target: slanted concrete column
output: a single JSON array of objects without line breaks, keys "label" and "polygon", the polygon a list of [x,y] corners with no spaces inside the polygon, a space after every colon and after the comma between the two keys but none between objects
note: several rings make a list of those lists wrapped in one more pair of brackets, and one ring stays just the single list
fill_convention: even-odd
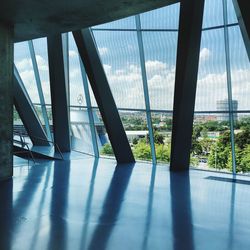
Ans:
[{"label": "slanted concrete column", "polygon": [[243,0],[233,0],[233,2],[235,10],[239,24],[241,31],[242,35],[245,45],[249,60],[250,60],[250,25],[249,6],[249,1]]},{"label": "slanted concrete column", "polygon": [[13,86],[12,79],[13,81],[13,31],[12,27],[0,23],[0,181],[7,179],[12,177],[13,171],[13,156],[12,152],[13,142],[13,96],[12,92]]},{"label": "slanted concrete column", "polygon": [[135,160],[130,146],[124,129],[113,96],[101,61],[99,55],[97,51],[97,47],[93,36],[91,30],[87,28],[82,30],[74,31],[73,34],[78,50],[81,59],[83,63],[91,85],[97,103],[108,135],[117,161],[117,163],[131,163],[135,162]]},{"label": "slanted concrete column", "polygon": [[67,93],[67,89],[66,76],[64,67],[65,63],[63,51],[63,42],[61,33],[55,35],[51,35],[47,37],[48,51],[49,67],[50,83],[51,95],[52,107],[53,125],[54,137],[54,141],[58,146],[61,152],[70,152],[71,148],[70,141],[70,128],[68,102]]},{"label": "slanted concrete column", "polygon": [[204,0],[190,0],[186,1],[181,1],[180,10],[180,16],[178,38],[177,58],[176,69],[173,118],[172,133],[171,154],[170,169],[176,171],[185,170],[189,168],[190,155],[190,151],[192,143],[192,136],[193,120],[195,101],[196,89],[198,73],[199,59],[200,46],[204,4]]}]

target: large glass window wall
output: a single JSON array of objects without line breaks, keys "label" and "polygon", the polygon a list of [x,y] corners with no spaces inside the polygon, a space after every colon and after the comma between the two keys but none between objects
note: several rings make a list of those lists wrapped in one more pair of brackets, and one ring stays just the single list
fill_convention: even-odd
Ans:
[{"label": "large glass window wall", "polygon": [[[46,103],[50,104],[51,103],[50,99],[49,74],[47,51],[46,38],[41,38],[33,41],[29,41],[17,43],[14,46],[14,60],[15,66],[20,76],[22,83],[24,86],[29,99],[33,105],[35,111],[39,120],[44,128],[45,132],[48,136],[48,140],[52,140],[52,123],[50,127],[49,122],[48,115],[46,108]],[[14,122],[14,130],[20,134],[27,135],[27,133],[22,133],[24,130],[23,125],[18,126]]]},{"label": "large glass window wall", "polygon": [[[157,162],[169,163],[170,157],[175,74],[177,49],[179,14],[180,5],[178,3],[166,7],[91,28],[105,72],[130,144],[136,159]],[[235,13],[232,0],[206,0],[204,14],[196,97],[190,165],[207,169],[213,169],[246,174],[250,172],[248,160],[250,116],[249,87],[250,72],[249,61]],[[94,96],[80,60],[75,42],[71,33],[68,33],[69,84],[69,106],[71,122],[72,149],[87,153],[109,157],[113,157],[113,152]],[[35,55],[37,61],[47,113],[47,118],[42,113],[42,105],[36,85],[35,75],[28,48],[28,42],[15,44],[15,62],[27,90],[41,120],[44,125],[46,118],[52,124],[48,61],[46,38],[33,40]]]},{"label": "large glass window wall", "polygon": [[[250,166],[248,163],[248,154],[250,134],[248,132],[249,120],[249,97],[250,64],[235,13],[232,0],[206,0],[204,15],[199,67],[196,97],[195,114],[194,118],[191,155],[191,165],[207,169],[213,169],[236,173],[246,174],[250,174]],[[212,11],[213,8],[217,10]],[[208,18],[213,16],[215,18]]]},{"label": "large glass window wall", "polygon": [[124,20],[124,25],[121,25],[121,20],[107,24],[93,27],[92,29],[97,45],[100,56],[124,127],[133,152],[136,159],[157,162],[169,163],[171,143],[171,128],[173,105],[173,99],[177,45],[179,14],[179,3],[142,14]]}]

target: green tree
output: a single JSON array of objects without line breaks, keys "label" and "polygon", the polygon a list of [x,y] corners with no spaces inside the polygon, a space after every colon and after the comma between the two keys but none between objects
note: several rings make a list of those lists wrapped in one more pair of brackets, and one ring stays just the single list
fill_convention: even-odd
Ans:
[{"label": "green tree", "polygon": [[220,169],[226,169],[228,166],[228,162],[231,150],[230,146],[223,147],[225,146],[220,142],[219,142],[212,146],[211,151],[208,158],[208,166],[213,168]]},{"label": "green tree", "polygon": [[110,143],[105,143],[107,144],[104,144],[101,150],[101,154],[106,155],[114,155],[114,153],[112,147]]},{"label": "green tree", "polygon": [[[235,150],[236,164],[237,168],[236,166],[236,172],[241,172],[241,166],[240,168],[242,157],[242,151],[236,144],[235,146]],[[231,171],[233,171],[232,156],[232,151],[230,150],[228,158],[227,166],[227,170],[228,169]]]},{"label": "green tree", "polygon": [[193,131],[192,136],[194,139],[198,139],[201,135],[201,131],[203,130],[203,126],[201,124],[197,124],[199,125],[195,125],[193,128]]},{"label": "green tree", "polygon": [[167,163],[170,162],[170,151],[171,149],[169,144],[163,145],[165,144],[155,144],[156,157],[158,161],[165,162]]},{"label": "green tree", "polygon": [[133,145],[136,145],[138,143],[139,139],[135,137],[135,139],[134,137],[132,141]]},{"label": "green tree", "polygon": [[133,151],[134,155],[136,159],[147,160],[151,160],[151,150],[150,145],[141,140],[134,146]]},{"label": "green tree", "polygon": [[193,128],[192,138],[192,142],[191,153],[195,155],[201,155],[202,153],[202,148],[198,139],[201,135],[201,131],[203,130],[203,127],[200,123],[199,125],[195,125]]},{"label": "green tree", "polygon": [[[159,133],[157,129],[154,129],[154,140],[155,144],[164,144],[164,137],[163,135]],[[149,139],[149,134],[147,134],[146,138],[147,142],[151,141]]]},{"label": "green tree", "polygon": [[241,129],[245,129],[250,128],[250,117],[244,117],[246,118],[243,118],[239,121],[237,122],[238,126],[236,127],[239,127]]},{"label": "green tree", "polygon": [[154,142],[157,144],[164,144],[164,136],[160,134],[157,132],[155,132],[154,135]]},{"label": "green tree", "polygon": [[209,137],[204,137],[206,138],[202,138],[199,143],[202,149],[202,154],[204,155],[208,155],[211,149],[213,142],[213,140],[208,138]]},{"label": "green tree", "polygon": [[[239,173],[239,172],[241,173],[250,172],[250,145],[246,145],[246,146],[243,150],[241,149],[236,145],[235,144],[235,148],[236,164],[236,172]],[[232,154],[230,151],[230,156],[228,162],[228,166],[227,166],[232,172]]]},{"label": "green tree", "polygon": [[226,130],[228,131],[223,132],[220,136],[218,140],[218,142],[222,144],[222,146],[226,147],[227,146],[230,144],[230,131]]},{"label": "green tree", "polygon": [[18,114],[16,110],[17,109],[14,109],[13,114],[13,119],[14,121],[18,121],[20,119]]},{"label": "green tree", "polygon": [[207,131],[221,131],[222,127],[222,125],[217,121],[206,121],[208,122],[204,123],[204,127],[205,127]]},{"label": "green tree", "polygon": [[246,145],[250,144],[250,128],[248,127],[246,127],[243,131],[235,135],[235,143],[240,147],[238,148],[243,149]]},{"label": "green tree", "polygon": [[221,134],[217,142],[212,145],[208,159],[208,166],[214,168],[220,169],[224,169],[228,167],[228,162],[231,150],[230,143],[230,133],[229,131],[225,131],[225,132]]},{"label": "green tree", "polygon": [[194,167],[197,167],[199,164],[199,160],[196,156],[195,158],[191,153],[190,160],[190,165]]},{"label": "green tree", "polygon": [[239,155],[240,155],[240,161],[237,166],[237,172],[250,172],[250,145],[247,145],[244,149]]},{"label": "green tree", "polygon": [[195,139],[195,140],[192,141],[191,153],[194,155],[202,155],[202,147],[199,141]]}]

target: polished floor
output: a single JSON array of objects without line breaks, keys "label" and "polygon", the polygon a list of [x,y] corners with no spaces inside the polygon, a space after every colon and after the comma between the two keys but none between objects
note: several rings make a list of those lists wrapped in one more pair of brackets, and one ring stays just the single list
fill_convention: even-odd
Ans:
[{"label": "polished floor", "polygon": [[204,171],[192,170],[188,173],[171,173],[166,166],[154,166],[144,163],[137,163],[133,165],[121,165],[117,166],[113,160],[103,159],[98,160],[88,156],[73,155],[68,161],[41,161],[34,164],[15,157],[14,179],[0,183],[0,250],[16,249],[21,250],[52,249],[64,250],[101,249],[120,250],[168,249],[181,250],[198,249],[205,250],[250,250],[250,179],[242,177],[232,183],[230,175]]}]

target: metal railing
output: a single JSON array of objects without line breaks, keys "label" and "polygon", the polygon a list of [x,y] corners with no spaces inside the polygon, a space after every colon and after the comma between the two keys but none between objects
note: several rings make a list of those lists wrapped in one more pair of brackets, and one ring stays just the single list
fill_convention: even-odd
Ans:
[{"label": "metal railing", "polygon": [[[34,162],[34,157],[29,147],[27,142],[25,142],[25,137],[26,137],[29,135],[24,134],[20,131],[14,131],[13,133],[14,137],[15,135],[20,137],[20,141],[15,139],[13,139],[14,142],[20,144],[23,148],[26,147],[30,153],[30,154],[32,157],[32,158]],[[55,149],[56,149],[55,152],[58,152],[60,156],[61,159],[64,160],[64,158],[60,149],[58,145],[54,142],[50,140],[41,138],[36,136],[29,136],[30,138],[32,141],[32,138],[38,140],[49,143],[50,146],[52,144]]]},{"label": "metal railing", "polygon": [[25,137],[23,137],[21,133],[18,133],[14,132],[14,135],[16,135],[20,137],[20,141],[16,139],[13,138],[13,142],[17,144],[20,144],[22,148],[25,148],[26,146],[27,149],[27,151],[16,151],[12,152],[15,154],[26,154],[27,152],[28,151],[29,154],[34,164],[36,163],[32,151],[31,151],[27,142],[25,142]]},{"label": "metal railing", "polygon": [[57,152],[59,153],[62,160],[64,160],[64,158],[60,149],[58,145],[56,144],[58,143],[56,143],[51,140],[45,139],[35,136],[29,136],[32,140],[32,138],[38,140],[45,142],[48,142],[49,144],[53,144],[53,147],[56,148],[56,152]]}]

